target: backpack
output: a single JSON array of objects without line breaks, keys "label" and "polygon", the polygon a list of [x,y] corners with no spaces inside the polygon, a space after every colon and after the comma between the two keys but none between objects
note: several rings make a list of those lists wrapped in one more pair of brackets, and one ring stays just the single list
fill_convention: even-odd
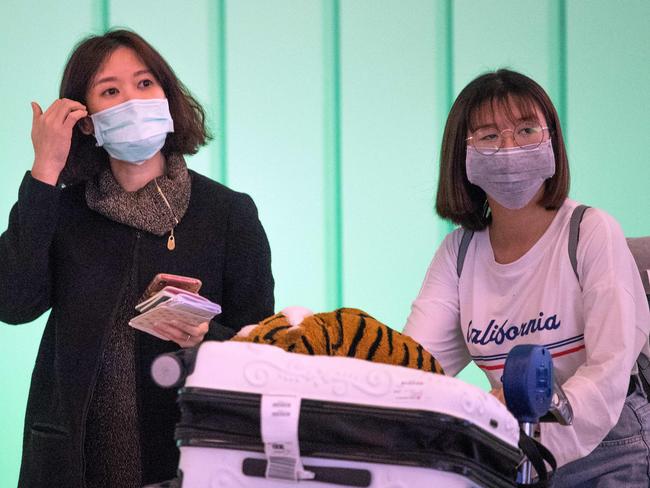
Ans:
[{"label": "backpack", "polygon": [[[650,306],[650,236],[636,238],[627,238],[627,243],[634,258],[641,277],[649,308]],[[585,212],[590,207],[583,205],[579,205],[573,211],[570,220],[568,251],[570,261],[577,280],[580,284],[580,277],[577,270],[577,249],[579,238],[580,224]],[[650,359],[641,353],[636,361],[641,381],[646,394],[650,399]],[[460,279],[468,247],[475,232],[464,228],[457,258],[457,274]]]}]

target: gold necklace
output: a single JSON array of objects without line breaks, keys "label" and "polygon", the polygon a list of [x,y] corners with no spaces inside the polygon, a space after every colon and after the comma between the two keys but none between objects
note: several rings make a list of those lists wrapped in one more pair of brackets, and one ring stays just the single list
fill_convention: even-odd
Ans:
[{"label": "gold necklace", "polygon": [[[179,220],[176,217],[167,199],[157,182],[157,180],[155,177],[154,181],[158,191],[171,214],[175,222],[175,226],[179,224]],[[176,248],[174,233],[174,228],[172,227],[169,238],[168,237],[167,246],[168,250],[172,251]]]}]

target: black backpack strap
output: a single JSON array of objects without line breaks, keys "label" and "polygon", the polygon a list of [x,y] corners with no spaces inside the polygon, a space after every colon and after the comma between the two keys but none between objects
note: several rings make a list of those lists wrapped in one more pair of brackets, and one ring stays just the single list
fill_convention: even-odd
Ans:
[{"label": "black backpack strap", "polygon": [[[552,479],[557,467],[556,461],[552,453],[538,441],[532,437],[529,436],[520,428],[520,435],[519,446],[524,454],[534,467],[538,477],[536,482],[529,484],[516,484],[520,488],[543,488],[552,486]],[[550,473],[547,469],[545,462],[551,467]]]},{"label": "black backpack strap", "polygon": [[640,353],[637,359],[638,375],[644,390],[649,400],[650,398],[650,359],[642,353]]},{"label": "black backpack strap", "polygon": [[580,278],[577,269],[577,249],[579,238],[580,224],[583,218],[584,212],[590,207],[583,205],[578,205],[573,211],[571,216],[570,223],[568,246],[568,252],[570,260],[576,278],[580,283]]},{"label": "black backpack strap", "polygon": [[457,274],[460,279],[465,259],[468,248],[471,241],[473,237],[474,231],[466,229],[463,229],[463,233],[459,247],[457,259]]}]

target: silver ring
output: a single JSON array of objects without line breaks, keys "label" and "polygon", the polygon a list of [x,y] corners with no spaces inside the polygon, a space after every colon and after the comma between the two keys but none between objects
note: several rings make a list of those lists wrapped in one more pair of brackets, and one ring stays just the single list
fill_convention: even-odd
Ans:
[{"label": "silver ring", "polygon": [[189,344],[190,338],[191,338],[191,334],[188,334],[185,342],[187,343],[185,344]]}]

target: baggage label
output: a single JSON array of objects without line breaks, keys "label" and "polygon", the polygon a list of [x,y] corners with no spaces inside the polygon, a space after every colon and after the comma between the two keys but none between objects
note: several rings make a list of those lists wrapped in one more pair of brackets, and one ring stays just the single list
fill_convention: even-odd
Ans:
[{"label": "baggage label", "polygon": [[301,479],[314,479],[314,473],[304,470],[300,457],[298,433],[298,425],[300,412],[301,398],[287,395],[263,395],[261,402],[261,432],[267,460],[266,478],[297,481]]}]

